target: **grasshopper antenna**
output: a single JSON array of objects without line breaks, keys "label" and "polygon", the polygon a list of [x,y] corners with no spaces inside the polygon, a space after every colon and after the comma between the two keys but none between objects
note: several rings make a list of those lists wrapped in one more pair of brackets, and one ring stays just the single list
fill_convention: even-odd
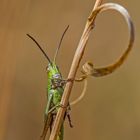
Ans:
[{"label": "grasshopper antenna", "polygon": [[35,43],[44,55],[49,62],[51,65],[52,63],[50,59],[42,48],[39,44],[31,35],[27,34],[26,34],[31,40],[35,42]]},{"label": "grasshopper antenna", "polygon": [[53,62],[55,63],[57,55],[61,45],[63,39],[65,34],[67,31],[69,27],[69,24],[64,31],[61,38],[58,46],[55,53]]}]

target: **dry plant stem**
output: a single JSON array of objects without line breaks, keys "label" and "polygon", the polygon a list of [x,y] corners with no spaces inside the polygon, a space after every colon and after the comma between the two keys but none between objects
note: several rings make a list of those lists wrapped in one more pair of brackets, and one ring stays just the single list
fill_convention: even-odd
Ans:
[{"label": "dry plant stem", "polygon": [[133,46],[135,37],[135,32],[133,23],[129,14],[125,8],[120,5],[113,3],[108,3],[104,4],[97,8],[93,14],[96,14],[96,12],[100,13],[106,10],[115,10],[121,14],[125,20],[127,24],[129,33],[129,37],[128,46],[127,48],[122,55],[118,58],[116,62],[110,65],[102,67],[96,68],[94,68],[93,73],[90,75],[97,77],[99,77],[107,75],[112,73],[113,72],[123,64],[131,50]]},{"label": "dry plant stem", "polygon": [[[91,31],[93,27],[93,22],[94,24],[95,16],[94,19],[90,20],[87,21],[84,31],[81,38],[75,54],[70,70],[68,77],[68,79],[75,79],[75,77],[77,70],[79,66],[79,64],[83,55],[87,41],[89,37]],[[63,121],[64,116],[66,109],[67,108],[59,108],[56,118],[54,122],[53,128],[52,129],[49,140],[56,140],[58,134],[62,123]],[[69,99],[71,91],[73,85],[73,81],[67,83],[65,88],[64,91],[62,98],[61,103],[63,106],[67,106],[68,104]],[[92,11],[98,7],[102,2],[104,0],[96,0],[95,5]]]},{"label": "dry plant stem", "polygon": [[70,106],[72,107],[72,106],[77,104],[78,103],[84,98],[87,88],[87,79],[85,79],[84,82],[84,87],[82,91],[82,92],[79,97],[74,100],[75,101],[70,102]]},{"label": "dry plant stem", "polygon": [[91,16],[91,17],[95,15],[96,16],[100,13],[106,10],[115,10],[121,14],[125,20],[127,24],[128,28],[129,35],[128,46],[121,56],[119,57],[115,63],[102,67],[97,68],[95,67],[94,66],[91,62],[86,62],[82,67],[82,73],[85,75],[81,75],[83,76],[77,80],[81,81],[86,78],[86,77],[90,75],[90,76],[99,77],[108,75],[112,73],[123,64],[131,50],[133,46],[135,37],[134,26],[130,16],[126,9],[120,5],[113,3],[105,3],[107,4],[103,4],[94,10],[94,11]]}]

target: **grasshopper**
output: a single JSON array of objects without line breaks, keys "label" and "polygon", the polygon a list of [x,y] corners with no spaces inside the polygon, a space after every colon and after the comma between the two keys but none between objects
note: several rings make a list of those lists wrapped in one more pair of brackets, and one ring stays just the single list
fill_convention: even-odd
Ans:
[{"label": "grasshopper", "polygon": [[[32,40],[33,40],[44,55],[48,61],[49,63],[47,67],[48,82],[47,93],[48,100],[47,105],[45,111],[45,119],[43,132],[40,138],[40,140],[45,140],[45,139],[48,129],[51,131],[53,123],[54,120],[59,107],[64,107],[60,105],[61,98],[63,93],[65,84],[70,80],[65,80],[63,79],[60,71],[57,65],[56,64],[56,58],[62,42],[64,36],[69,27],[68,25],[64,32],[62,36],[58,46],[55,53],[53,61],[51,61],[47,54],[45,52],[39,44],[33,37],[28,34],[26,35]],[[62,124],[59,134],[57,137],[57,140],[63,140],[64,130],[64,125]],[[71,128],[72,126],[70,116],[68,112],[69,111],[67,111],[64,118],[64,120],[67,115],[69,122]],[[68,104],[67,110],[71,108],[70,107]]]}]

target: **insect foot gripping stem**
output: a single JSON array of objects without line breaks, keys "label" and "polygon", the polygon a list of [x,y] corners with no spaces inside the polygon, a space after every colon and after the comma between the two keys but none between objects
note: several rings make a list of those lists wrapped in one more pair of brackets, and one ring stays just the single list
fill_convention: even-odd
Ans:
[{"label": "insect foot gripping stem", "polygon": [[69,125],[72,129],[73,127],[71,119],[69,112],[71,109],[69,103],[67,106],[61,105],[63,104],[59,104],[55,106],[47,113],[52,113],[50,112],[54,111],[54,109],[58,108],[56,107],[67,108],[64,118],[67,116],[69,124]]}]

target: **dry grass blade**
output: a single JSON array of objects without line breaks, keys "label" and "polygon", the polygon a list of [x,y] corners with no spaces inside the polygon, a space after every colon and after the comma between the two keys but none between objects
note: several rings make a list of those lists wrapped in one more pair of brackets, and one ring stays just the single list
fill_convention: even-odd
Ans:
[{"label": "dry grass blade", "polygon": [[87,79],[85,79],[84,82],[84,87],[81,94],[80,95],[80,96],[70,103],[70,106],[76,105],[78,103],[84,98],[87,88]]},{"label": "dry grass blade", "polygon": [[[123,57],[121,57],[121,63],[118,62],[117,67],[121,65],[130,51],[132,47],[134,40],[134,28],[129,15],[127,11],[121,6],[120,6],[117,4],[110,3],[102,5],[98,8],[102,1],[101,0],[97,0],[95,5],[97,5],[93,8],[92,12],[89,17],[87,22],[83,33],[76,51],[74,57],[70,70],[68,77],[68,79],[75,79],[75,76],[81,60],[84,53],[85,48],[91,32],[92,31],[94,22],[96,17],[99,12],[110,9],[114,9],[118,11],[124,15],[124,17],[125,17],[129,27],[130,30],[131,28],[130,33],[131,37],[129,45],[129,49],[128,49]],[[64,116],[66,109],[67,108],[59,108],[54,124],[52,130],[49,140],[56,140],[58,134],[62,123],[63,121]],[[68,104],[69,99],[72,87],[73,87],[73,80],[72,80],[66,84],[63,95],[61,101],[62,106],[67,106]],[[126,17],[127,14],[127,19]],[[125,12],[125,16],[124,14]],[[114,69],[116,69],[115,67]],[[122,12],[123,10],[123,13]]]},{"label": "dry grass blade", "polygon": [[[86,24],[85,28],[79,43],[74,57],[73,60],[70,70],[68,77],[68,79],[75,79],[75,77],[77,70],[79,66],[79,64],[83,55],[87,41],[88,41],[88,38],[92,29],[93,29],[93,21],[92,23],[88,20]],[[52,127],[52,132],[51,132],[49,140],[56,140],[58,134],[62,123],[63,121],[64,116],[66,109],[67,108],[59,108],[56,118],[54,122],[53,129]],[[71,91],[73,85],[73,81],[69,82],[68,82],[65,87],[63,95],[61,100],[61,104],[65,106],[69,105],[68,104],[69,99]],[[103,0],[96,0],[95,5],[92,11],[93,13],[94,9],[95,9],[101,4]]]},{"label": "dry grass blade", "polygon": [[130,16],[126,9],[120,5],[113,3],[107,3],[105,4],[104,4],[99,7],[95,10],[91,16],[92,17],[97,16],[97,13],[104,12],[102,11],[109,10],[114,10],[118,11],[121,15],[123,15],[124,18],[128,26],[129,34],[130,38],[129,36],[129,41],[127,49],[125,51],[119,58],[115,63],[108,66],[103,67],[99,68],[95,68],[93,67],[94,69],[92,75],[93,76],[98,77],[107,75],[113,72],[119,67],[121,66],[126,59],[133,46],[134,42],[134,26],[133,24]]},{"label": "dry grass blade", "polygon": [[[100,13],[107,10],[115,10],[121,14],[125,19],[128,26],[129,34],[130,35],[129,40],[128,46],[124,53],[123,53],[115,63],[108,66],[103,67],[99,68],[94,68],[93,64],[89,62],[85,63],[83,66],[83,70],[82,70],[85,75],[82,77],[81,78],[82,81],[84,78],[88,78],[86,77],[90,75],[97,77],[105,76],[106,75],[110,74],[116,70],[117,68],[121,66],[126,59],[133,46],[134,42],[134,27],[131,19],[126,9],[123,7],[117,4],[111,3],[107,3],[105,4],[104,4],[100,6],[95,10],[94,11],[91,16],[90,19]],[[84,87],[84,88],[81,95],[75,100],[71,103],[71,105],[75,105],[76,104],[84,97],[87,87],[87,80],[85,80]],[[79,80],[80,82],[80,79]]]}]

